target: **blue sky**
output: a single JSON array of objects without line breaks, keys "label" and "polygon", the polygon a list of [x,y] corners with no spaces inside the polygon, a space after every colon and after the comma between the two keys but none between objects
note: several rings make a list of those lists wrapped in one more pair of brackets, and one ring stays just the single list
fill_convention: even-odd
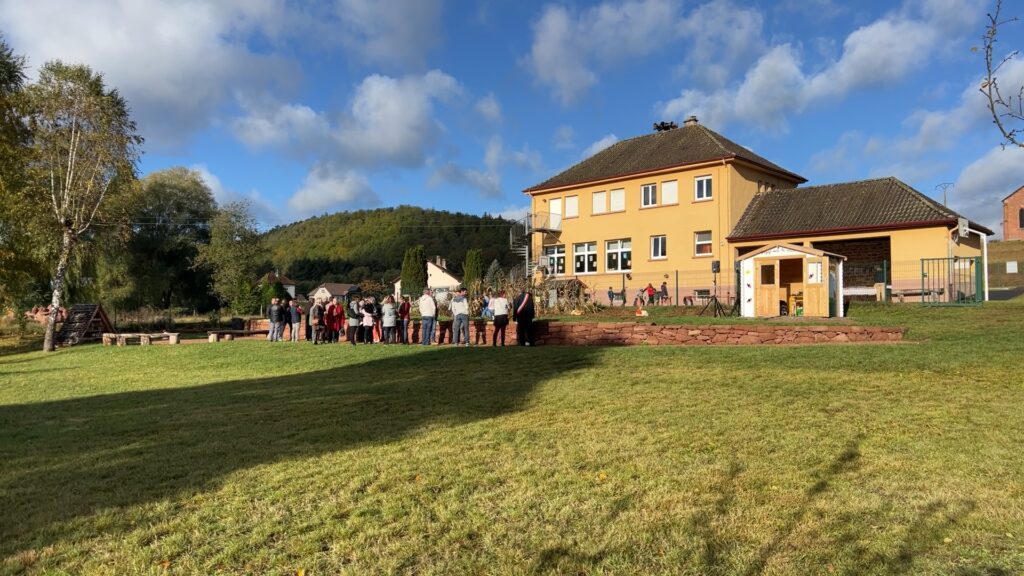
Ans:
[{"label": "blue sky", "polygon": [[[977,47],[992,3],[985,0],[906,0],[902,2],[842,2],[838,0],[565,2],[404,0],[309,2],[282,0],[96,0],[89,2],[0,0],[0,28],[16,51],[26,55],[33,67],[53,58],[89,63],[127,96],[146,142],[142,172],[183,164],[201,171],[220,201],[249,198],[261,223],[271,225],[338,210],[408,204],[474,213],[516,214],[527,204],[521,191],[616,140],[650,132],[652,122],[697,115],[703,123],[817,184],[892,175],[933,196],[939,183],[952,182],[950,205],[994,228],[1000,223],[999,199],[1024,183],[1024,152],[1001,147],[976,88],[983,70]],[[1003,29],[1001,49],[1024,48],[1024,23]],[[1003,73],[1004,83],[1024,84],[1024,63],[1017,59]]]}]

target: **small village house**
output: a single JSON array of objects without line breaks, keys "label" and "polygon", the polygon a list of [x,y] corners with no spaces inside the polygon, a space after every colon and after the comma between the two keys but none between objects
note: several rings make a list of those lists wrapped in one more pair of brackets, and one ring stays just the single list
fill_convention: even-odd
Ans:
[{"label": "small village house", "polygon": [[360,291],[359,286],[355,284],[326,282],[321,284],[308,295],[310,301],[320,300],[324,302],[328,301],[332,297],[337,297],[340,302],[347,302],[350,297]]},{"label": "small village house", "polygon": [[261,278],[258,283],[261,284],[272,285],[276,283],[280,283],[291,299],[296,297],[296,282],[285,276],[274,272],[269,272]]},{"label": "small village house", "polygon": [[[440,256],[436,256],[433,261],[428,260],[426,263],[427,279],[427,287],[434,291],[437,298],[443,300],[447,298],[447,293],[452,291],[459,287],[462,282],[461,278],[449,270],[446,265],[446,260]],[[394,295],[396,299],[400,299],[404,295],[408,295],[414,298],[418,297],[418,294],[407,294],[403,293],[400,277],[394,281]]]}]

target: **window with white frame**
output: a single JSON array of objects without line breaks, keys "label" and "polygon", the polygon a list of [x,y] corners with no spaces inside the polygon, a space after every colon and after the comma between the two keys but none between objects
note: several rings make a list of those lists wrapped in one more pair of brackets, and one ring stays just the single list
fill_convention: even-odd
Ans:
[{"label": "window with white frame", "polygon": [[695,255],[701,256],[706,255],[711,255],[713,252],[712,237],[711,231],[701,231],[695,233]]},{"label": "window with white frame", "polygon": [[574,274],[580,274],[597,273],[597,242],[588,242],[584,243],[574,244]]},{"label": "window with white frame", "polygon": [[712,181],[712,176],[704,176],[695,178],[695,201],[709,200],[713,198]]},{"label": "window with white frame", "polygon": [[662,259],[667,258],[667,244],[665,235],[651,236],[651,259]]},{"label": "window with white frame", "polygon": [[657,206],[657,184],[647,184],[642,186],[642,199],[641,206],[644,207]]},{"label": "window with white frame", "polygon": [[579,200],[578,196],[567,196],[565,199],[565,212],[564,216],[567,218],[571,218],[578,217],[579,213]]},{"label": "window with white frame", "polygon": [[607,193],[601,190],[600,192],[594,192],[592,196],[592,214],[601,214],[607,212]]},{"label": "window with white frame", "polygon": [[565,245],[557,245],[555,246],[548,246],[544,248],[544,254],[547,260],[548,269],[550,274],[561,275],[565,273]]},{"label": "window with white frame", "polygon": [[666,205],[677,204],[678,202],[678,183],[676,180],[661,182],[662,192],[662,204]]},{"label": "window with white frame", "polygon": [[610,204],[609,208],[611,212],[625,211],[625,193],[624,189],[616,189],[609,192],[609,198]]},{"label": "window with white frame", "polygon": [[606,241],[606,267],[607,271],[619,271],[617,272],[631,271],[631,239],[624,239],[620,240]]}]

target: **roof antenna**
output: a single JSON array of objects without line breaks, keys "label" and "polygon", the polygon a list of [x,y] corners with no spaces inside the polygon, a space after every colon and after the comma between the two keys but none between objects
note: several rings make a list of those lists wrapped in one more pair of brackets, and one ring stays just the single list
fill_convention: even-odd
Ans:
[{"label": "roof antenna", "polygon": [[948,190],[954,187],[954,183],[948,182],[944,182],[946,183],[941,183],[934,188],[937,190],[941,190],[943,195],[943,206],[948,207],[947,196]]},{"label": "roof antenna", "polygon": [[678,128],[678,125],[674,122],[661,121],[663,122],[653,123],[653,129],[657,132],[662,132]]}]

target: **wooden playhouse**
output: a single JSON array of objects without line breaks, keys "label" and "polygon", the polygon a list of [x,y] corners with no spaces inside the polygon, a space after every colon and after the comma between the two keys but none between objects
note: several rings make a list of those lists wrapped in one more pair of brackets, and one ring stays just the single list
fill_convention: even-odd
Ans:
[{"label": "wooden playhouse", "polygon": [[786,315],[816,317],[841,317],[843,313],[843,263],[846,257],[808,247],[784,243],[771,244],[741,256],[739,260],[740,280],[741,315],[745,317],[773,317]]}]

